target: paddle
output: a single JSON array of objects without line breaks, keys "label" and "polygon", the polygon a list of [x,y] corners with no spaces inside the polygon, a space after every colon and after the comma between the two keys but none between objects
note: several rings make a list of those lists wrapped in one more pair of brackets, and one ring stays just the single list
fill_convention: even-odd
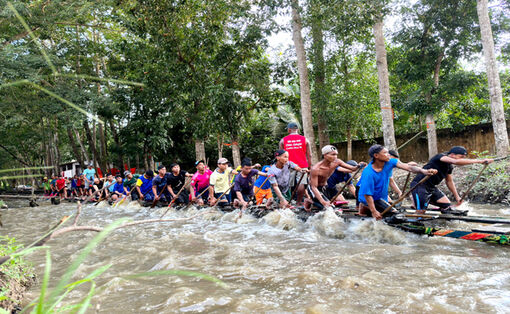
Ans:
[{"label": "paddle", "polygon": [[186,178],[185,183],[181,188],[176,195],[172,200],[168,206],[166,211],[164,213],[160,218],[160,219],[163,218],[170,209],[175,202],[178,198],[181,193],[185,188],[191,181],[191,177],[189,181],[186,180],[189,178]]},{"label": "paddle", "polygon": [[294,198],[297,191],[304,177],[304,176],[303,172],[299,180],[297,185],[296,185],[294,190],[291,195],[291,197],[289,203],[290,205],[290,203]]},{"label": "paddle", "polygon": [[165,185],[161,191],[157,196],[151,205],[150,208],[154,208],[159,201],[159,200],[161,196],[165,190],[167,188],[168,184],[165,184]]},{"label": "paddle", "polygon": [[219,198],[217,198],[215,203],[211,206],[214,208],[219,202],[223,196],[231,190],[235,184],[234,182],[232,185],[230,185],[228,189],[219,196]]},{"label": "paddle", "polygon": [[330,204],[333,204],[334,202],[351,182],[354,178],[364,167],[362,167],[360,166],[356,172],[346,181],[342,187],[337,193],[330,201]]},{"label": "paddle", "polygon": [[429,174],[422,179],[413,187],[407,192],[403,194],[402,195],[402,196],[395,201],[390,204],[381,214],[382,217],[396,205],[401,202],[416,189],[416,187],[428,180],[431,176]]},{"label": "paddle", "polygon": [[498,224],[510,224],[510,220],[501,219],[487,218],[472,217],[466,216],[443,215],[437,215],[415,214],[405,214],[406,217],[425,218],[439,219],[450,220],[456,220],[461,221],[481,223]]},{"label": "paddle", "polygon": [[487,162],[485,162],[483,167],[476,177],[471,183],[468,188],[463,194],[461,198],[458,202],[458,204],[461,204],[464,199],[474,186],[476,184],[484,170],[488,167],[489,163]]},{"label": "paddle", "polygon": [[405,191],[409,182],[411,174],[411,173],[410,171],[407,175],[405,182],[401,190],[402,194],[406,192]]},{"label": "paddle", "polygon": [[[207,190],[208,192],[208,189],[209,185],[195,198],[199,199]],[[192,204],[192,202],[191,202],[184,208],[182,209],[185,210],[191,206]]]}]

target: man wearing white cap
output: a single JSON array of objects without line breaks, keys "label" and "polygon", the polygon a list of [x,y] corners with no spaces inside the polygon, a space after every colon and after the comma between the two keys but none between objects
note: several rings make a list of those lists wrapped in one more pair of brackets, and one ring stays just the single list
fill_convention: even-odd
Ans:
[{"label": "man wearing white cap", "polygon": [[359,166],[352,166],[337,158],[338,154],[337,148],[331,145],[326,145],[321,149],[323,159],[312,167],[310,173],[310,181],[307,190],[311,199],[305,199],[305,209],[309,211],[311,208],[312,204],[321,209],[329,207],[330,205],[329,199],[324,195],[327,185],[327,181],[328,179],[338,166],[351,170],[356,170],[360,167],[364,167],[367,163],[362,162],[357,165]]},{"label": "man wearing white cap", "polygon": [[[227,197],[227,193],[229,188],[229,175],[238,173],[228,166],[228,159],[224,158],[220,158],[217,163],[218,166],[215,171],[211,174],[210,178],[209,193],[209,200],[211,205],[213,205],[218,201],[218,206],[223,206],[228,205],[229,201]],[[221,195],[221,199],[217,200]]]}]

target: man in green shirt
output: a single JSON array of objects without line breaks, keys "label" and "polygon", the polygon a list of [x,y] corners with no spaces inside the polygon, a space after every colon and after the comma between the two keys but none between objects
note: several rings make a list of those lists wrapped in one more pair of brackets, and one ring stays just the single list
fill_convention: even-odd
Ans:
[{"label": "man in green shirt", "polygon": [[126,196],[132,196],[132,200],[137,200],[138,198],[138,194],[136,193],[131,194],[136,184],[137,180],[130,171],[125,171],[124,174],[125,179],[123,184],[125,192],[126,192]]}]

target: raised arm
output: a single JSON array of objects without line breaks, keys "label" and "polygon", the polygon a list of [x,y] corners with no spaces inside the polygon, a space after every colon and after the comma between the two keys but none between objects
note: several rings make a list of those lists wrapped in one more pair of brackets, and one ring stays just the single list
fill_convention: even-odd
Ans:
[{"label": "raised arm", "polygon": [[437,173],[437,170],[435,169],[425,169],[400,162],[401,161],[398,161],[396,167],[400,169],[415,173],[420,173],[424,175],[433,175]]},{"label": "raised arm", "polygon": [[491,159],[469,159],[465,158],[457,159],[446,156],[442,156],[440,160],[443,162],[452,164],[460,166],[474,164],[479,163],[477,164],[487,163],[491,163],[495,160]]}]

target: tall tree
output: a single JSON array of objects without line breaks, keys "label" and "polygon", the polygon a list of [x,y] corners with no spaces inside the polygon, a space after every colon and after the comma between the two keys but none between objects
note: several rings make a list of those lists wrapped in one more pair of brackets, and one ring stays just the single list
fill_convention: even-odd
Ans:
[{"label": "tall tree", "polygon": [[509,152],[509,142],[505,118],[501,86],[497,63],[494,51],[494,43],[490,19],[488,9],[488,0],[477,0],[477,11],[480,27],[484,55],[485,59],[490,98],[492,121],[496,147],[496,152],[498,156],[506,156]]},{"label": "tall tree", "polygon": [[315,164],[318,160],[317,150],[315,142],[315,137],[313,127],[313,123],[311,105],[311,97],[306,55],[302,33],[302,26],[300,14],[299,12],[300,8],[298,0],[291,0],[292,24],[293,36],[293,40],[296,52],[298,69],[299,73],[301,102],[301,112],[303,125],[304,135],[309,141],[311,145],[312,164]]},{"label": "tall tree", "polygon": [[383,137],[385,146],[391,149],[397,149],[393,121],[393,110],[391,105],[390,90],[389,77],[386,53],[385,40],[383,30],[383,17],[380,13],[373,27],[375,40],[376,60],[379,84],[379,95],[382,120]]}]

